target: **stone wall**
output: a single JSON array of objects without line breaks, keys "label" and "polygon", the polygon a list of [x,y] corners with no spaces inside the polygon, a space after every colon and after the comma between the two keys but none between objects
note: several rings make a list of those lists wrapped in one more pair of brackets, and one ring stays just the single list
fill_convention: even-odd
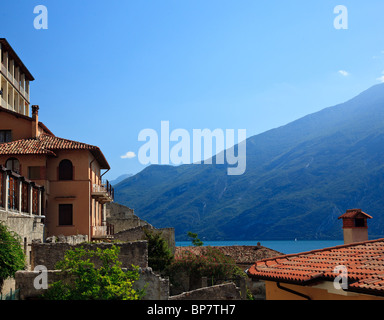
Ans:
[{"label": "stone wall", "polygon": [[0,223],[4,223],[8,228],[11,231],[15,232],[20,236],[22,245],[26,256],[26,262],[28,266],[30,263],[30,253],[31,249],[30,246],[34,240],[43,241],[44,235],[44,225],[41,221],[41,218],[36,217],[27,215],[8,212],[6,212],[0,209]]},{"label": "stone wall", "polygon": [[147,226],[153,228],[149,223],[141,219],[134,214],[134,210],[128,207],[113,202],[106,204],[106,219],[107,223],[114,225],[114,233],[118,233],[125,230],[138,227]]},{"label": "stone wall", "polygon": [[[44,226],[41,222],[41,218],[33,217],[33,216],[16,213],[7,212],[1,209],[0,210],[0,222],[7,226],[8,230],[12,231],[16,233],[20,236],[21,240],[21,244],[23,248],[26,259],[26,268],[29,269],[31,261],[31,246],[32,241],[42,241],[44,237]],[[10,278],[4,281],[3,285],[0,289],[0,293],[4,295],[8,293],[11,290],[15,291],[15,284],[14,279]]]},{"label": "stone wall", "polygon": [[[39,265],[43,265],[49,270],[54,270],[56,263],[64,258],[65,251],[72,248],[81,247],[81,246],[88,250],[96,250],[96,248],[109,248],[114,245],[120,248],[119,259],[122,263],[122,268],[131,268],[131,264],[144,268],[148,268],[148,246],[147,241],[137,241],[133,242],[112,244],[110,243],[86,243],[74,245],[67,243],[34,243],[32,246],[32,252],[31,256],[32,258],[31,265],[32,269]],[[99,265],[99,261],[93,261],[97,267]]]},{"label": "stone wall", "polygon": [[148,229],[152,232],[156,234],[160,233],[162,237],[167,243],[173,254],[175,253],[175,232],[174,228],[165,228],[157,229],[152,227],[146,226],[140,226],[133,228],[116,233],[113,236],[114,239],[122,241],[132,241],[141,240],[145,239],[145,230]]},{"label": "stone wall", "polygon": [[168,300],[169,296],[169,278],[163,278],[153,272],[151,268],[146,268],[144,269],[140,269],[140,279],[134,283],[134,288],[140,289],[144,288],[146,293],[143,300]]},{"label": "stone wall", "polygon": [[[165,279],[153,273],[151,268],[139,269],[140,275],[140,279],[134,283],[134,287],[136,290],[143,289],[146,291],[143,300],[167,300],[169,296],[169,284],[168,279]],[[34,285],[35,278],[42,274],[37,271],[18,271],[15,277],[16,287],[19,291],[20,300],[36,299],[40,299],[46,289],[36,289]],[[68,280],[68,277],[63,273],[58,270],[48,270],[47,273],[48,286],[57,281],[62,280]],[[126,271],[128,269],[122,269]]]},{"label": "stone wall", "polygon": [[235,284],[233,283],[225,283],[227,284],[222,284],[209,287],[202,288],[177,295],[169,297],[169,300],[241,300],[240,293]]}]

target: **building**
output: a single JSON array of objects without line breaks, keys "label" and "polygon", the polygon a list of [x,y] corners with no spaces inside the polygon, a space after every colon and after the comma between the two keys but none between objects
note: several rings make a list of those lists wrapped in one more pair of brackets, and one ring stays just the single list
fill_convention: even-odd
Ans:
[{"label": "building", "polygon": [[[252,279],[265,281],[267,300],[384,300],[384,239],[368,240],[367,219],[373,218],[359,209],[351,209],[339,218],[343,219],[344,245],[296,254],[284,255],[256,262],[247,272]],[[350,241],[359,238],[359,242]],[[362,239],[362,235],[366,235],[366,239]]]},{"label": "building", "polygon": [[1,63],[0,74],[1,92],[0,107],[13,111],[26,116],[29,116],[30,94],[30,81],[35,80],[6,39],[0,37],[0,51]]},{"label": "building", "polygon": [[33,80],[32,76],[5,39],[0,39],[2,61],[1,65],[2,97],[0,109],[0,165],[18,174],[11,192],[18,198],[22,181],[32,182],[42,187],[44,191],[44,196],[40,203],[39,211],[45,218],[46,236],[59,235],[66,236],[80,234],[86,235],[91,239],[107,236],[109,231],[106,221],[105,204],[113,201],[113,187],[106,181],[102,181],[102,170],[109,170],[110,166],[100,149],[96,146],[57,137],[39,120],[39,109],[37,105],[32,106],[32,116],[29,116],[29,81]]}]

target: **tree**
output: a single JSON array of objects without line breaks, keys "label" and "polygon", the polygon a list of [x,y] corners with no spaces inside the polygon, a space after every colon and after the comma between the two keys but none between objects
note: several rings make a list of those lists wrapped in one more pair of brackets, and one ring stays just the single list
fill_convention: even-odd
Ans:
[{"label": "tree", "polygon": [[[65,258],[57,263],[56,268],[60,269],[66,276],[65,280],[60,280],[52,284],[43,297],[50,300],[139,300],[144,293],[143,291],[136,291],[133,287],[134,282],[139,279],[139,274],[138,267],[132,266],[134,270],[123,271],[121,268],[121,263],[118,259],[118,254],[121,249],[113,245],[111,248],[102,250],[98,248],[95,250],[87,250],[82,247],[68,250],[65,253]],[[96,268],[91,259],[98,258],[101,262],[101,267]]]},{"label": "tree", "polygon": [[193,233],[189,231],[188,230],[188,235],[192,240],[192,244],[195,246],[203,246],[203,242],[199,239],[197,233]]},{"label": "tree", "polygon": [[166,241],[161,236],[159,233],[154,233],[147,229],[144,229],[145,234],[145,238],[148,242],[148,265],[154,270],[158,271],[162,271],[168,267],[173,261],[173,255]]},{"label": "tree", "polygon": [[23,250],[21,244],[21,240],[20,236],[13,232],[8,230],[8,229],[4,224],[0,223],[0,290],[5,279],[15,276],[16,271],[21,270],[25,268],[25,258]]}]

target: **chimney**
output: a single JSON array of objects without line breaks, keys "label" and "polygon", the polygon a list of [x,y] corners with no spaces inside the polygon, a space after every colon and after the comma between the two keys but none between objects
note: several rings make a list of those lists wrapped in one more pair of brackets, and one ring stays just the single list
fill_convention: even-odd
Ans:
[{"label": "chimney", "polygon": [[367,219],[371,219],[372,217],[364,212],[360,209],[349,209],[343,215],[338,218],[343,220],[343,226],[344,244],[350,244],[356,242],[368,241],[368,230]]},{"label": "chimney", "polygon": [[39,106],[37,105],[32,105],[32,137],[35,138],[39,136],[39,127],[38,114]]}]

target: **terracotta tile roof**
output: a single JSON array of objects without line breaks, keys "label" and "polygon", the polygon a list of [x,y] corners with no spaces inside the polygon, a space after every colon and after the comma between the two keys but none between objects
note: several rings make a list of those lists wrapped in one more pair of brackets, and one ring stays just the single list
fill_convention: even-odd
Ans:
[{"label": "terracotta tile roof", "polygon": [[339,274],[334,272],[335,267],[339,266],[343,266],[347,267],[348,285],[348,290],[352,291],[378,295],[384,295],[384,239],[373,240],[311,251],[297,254],[285,255],[278,257],[258,261],[246,271],[250,277],[267,280],[305,285],[311,283],[319,281],[333,281]]},{"label": "terracotta tile roof", "polygon": [[56,156],[56,152],[62,150],[89,150],[97,159],[102,167],[102,169],[109,169],[109,165],[101,151],[97,146],[95,146],[79,142],[61,138],[51,135],[46,134],[42,134],[37,138],[24,139],[0,144],[0,155],[30,155],[35,154]]},{"label": "terracotta tile roof", "polygon": [[360,209],[348,209],[345,213],[338,218],[338,219],[351,218],[360,217],[364,217],[369,219],[373,219],[371,218],[373,217],[364,212]]}]

